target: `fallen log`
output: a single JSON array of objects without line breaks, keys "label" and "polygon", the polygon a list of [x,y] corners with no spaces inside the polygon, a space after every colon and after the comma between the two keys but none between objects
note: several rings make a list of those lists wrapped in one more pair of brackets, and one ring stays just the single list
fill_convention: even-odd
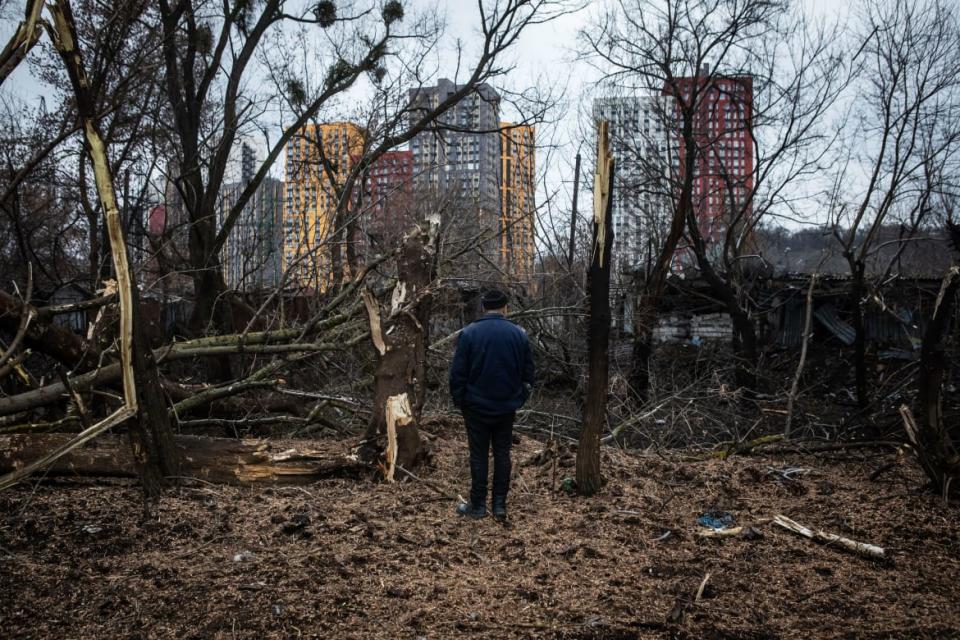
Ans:
[{"label": "fallen log", "polygon": [[885,558],[885,551],[882,547],[857,541],[820,530],[812,530],[782,515],[775,515],[773,523],[796,534],[829,546],[838,545],[847,550],[872,559],[881,560]]},{"label": "fallen log", "polygon": [[25,315],[30,320],[24,332],[23,340],[26,345],[35,351],[48,355],[69,368],[87,368],[96,365],[100,355],[97,347],[65,327],[55,324],[51,314],[45,313],[29,304],[25,304],[14,296],[0,290],[0,327],[11,333],[17,333]]},{"label": "fallen log", "polygon": [[[250,346],[239,342],[240,336],[228,336],[235,342],[230,346],[219,345],[200,348],[196,344],[212,340],[205,338],[171,345],[155,350],[153,353],[159,364],[195,357],[253,352]],[[0,416],[18,413],[56,402],[63,398],[69,392],[63,382],[56,382],[49,385],[4,398],[0,398]],[[75,392],[85,392],[96,386],[113,383],[121,377],[122,371],[119,363],[113,363],[70,378],[70,384]],[[363,332],[351,338],[323,343],[276,345],[275,352],[295,352],[315,353],[341,350],[357,344],[369,334]],[[259,352],[269,352],[271,348],[267,345]],[[263,340],[266,334],[258,334],[255,338]],[[215,337],[222,340],[225,336]]]},{"label": "fallen log", "polygon": [[[291,484],[306,483],[325,478],[361,475],[370,469],[353,456],[345,453],[339,455],[312,448],[311,443],[295,442],[277,443],[251,439],[237,440],[233,439],[178,435],[173,440],[181,461],[180,476],[201,479],[212,483],[235,484]],[[112,477],[136,477],[136,471],[128,439],[118,436],[103,436],[66,454],[45,470],[45,475],[70,475]],[[71,440],[76,434],[40,434],[24,433],[0,436],[0,472],[4,473],[21,468]]]}]

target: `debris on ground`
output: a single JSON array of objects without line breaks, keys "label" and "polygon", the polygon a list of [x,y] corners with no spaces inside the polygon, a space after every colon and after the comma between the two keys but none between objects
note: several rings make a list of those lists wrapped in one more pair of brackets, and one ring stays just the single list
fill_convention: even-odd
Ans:
[{"label": "debris on ground", "polygon": [[886,556],[884,548],[875,545],[859,542],[842,536],[818,530],[812,530],[782,515],[778,515],[773,518],[773,523],[799,535],[829,545],[836,545],[864,556],[875,559],[884,559]]},{"label": "debris on ground", "polygon": [[[898,482],[869,481],[877,459],[836,461],[800,455],[686,461],[665,452],[647,455],[604,449],[604,487],[590,499],[558,492],[550,466],[514,466],[510,528],[488,518],[477,521],[455,517],[454,502],[413,478],[389,484],[363,479],[327,479],[308,486],[216,486],[188,481],[164,494],[145,519],[138,486],[126,480],[61,479],[25,485],[0,494],[0,625],[4,638],[317,638],[426,637],[585,639],[614,638],[943,638],[960,636],[956,575],[960,575],[958,507],[922,490],[924,475],[911,460],[898,473]],[[432,425],[434,462],[415,474],[453,494],[465,491],[470,479],[463,425]],[[887,562],[871,562],[837,551],[836,543],[815,544],[780,530],[768,520],[779,513],[857,539],[865,536],[885,549]],[[766,469],[815,468],[833,492],[794,494],[762,479]],[[721,541],[695,536],[698,516],[710,510],[734,514],[741,534]],[[532,455],[544,444],[524,436],[514,450],[516,461]],[[83,525],[102,527],[95,536],[81,533]]]}]

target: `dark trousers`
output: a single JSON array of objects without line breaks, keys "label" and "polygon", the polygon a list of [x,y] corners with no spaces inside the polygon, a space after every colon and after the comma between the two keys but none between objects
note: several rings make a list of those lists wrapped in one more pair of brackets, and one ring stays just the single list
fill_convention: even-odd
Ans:
[{"label": "dark trousers", "polygon": [[470,494],[471,503],[475,506],[485,505],[487,496],[489,452],[492,444],[494,461],[493,488],[492,494],[495,500],[499,498],[505,500],[509,489],[511,469],[510,449],[511,451],[514,413],[492,416],[464,410],[463,414],[466,422],[469,447],[471,476],[472,484]]}]

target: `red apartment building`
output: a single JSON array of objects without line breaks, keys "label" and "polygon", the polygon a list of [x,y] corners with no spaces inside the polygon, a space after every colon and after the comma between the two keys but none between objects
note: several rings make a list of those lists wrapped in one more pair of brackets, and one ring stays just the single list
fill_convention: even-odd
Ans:
[{"label": "red apartment building", "polygon": [[413,227],[415,221],[413,196],[413,152],[408,150],[386,152],[369,170],[368,174],[366,232],[371,248],[376,250],[393,244]]},{"label": "red apartment building", "polygon": [[748,220],[751,214],[750,196],[753,188],[754,144],[751,125],[753,94],[753,80],[751,76],[726,76],[712,75],[705,66],[698,76],[679,79],[676,87],[664,87],[663,94],[674,98],[675,123],[669,133],[673,159],[673,176],[677,183],[682,180],[686,164],[686,150],[682,142],[683,108],[693,103],[693,133],[697,151],[692,196],[693,207],[696,212],[702,237],[710,244],[722,241],[727,228],[741,210],[746,212],[738,221]]}]

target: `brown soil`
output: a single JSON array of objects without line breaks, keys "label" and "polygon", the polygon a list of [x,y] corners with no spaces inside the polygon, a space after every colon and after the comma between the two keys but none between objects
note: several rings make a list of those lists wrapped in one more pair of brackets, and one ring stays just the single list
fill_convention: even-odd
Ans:
[{"label": "brown soil", "polygon": [[[475,522],[453,516],[453,504],[419,481],[387,485],[355,480],[331,480],[304,487],[237,488],[189,483],[168,493],[145,522],[138,490],[131,484],[59,480],[0,493],[0,635],[7,638],[449,638],[960,638],[960,546],[957,509],[917,490],[923,478],[908,462],[871,481],[868,476],[892,457],[857,452],[842,460],[794,456],[685,462],[678,458],[605,453],[607,482],[600,496],[586,500],[550,490],[554,463],[524,465],[543,445],[524,436],[515,448],[515,478],[508,526],[489,519]],[[467,478],[465,443],[458,426],[435,426],[434,463],[422,475],[455,493],[465,493]],[[780,512],[804,524],[886,547],[889,560],[880,563],[808,541],[762,521]],[[698,514],[711,509],[729,510],[742,525],[754,524],[760,538],[706,539],[696,535]],[[802,467],[814,470],[785,486],[767,468]],[[568,455],[557,466],[557,482],[572,471]],[[699,603],[694,597],[706,573],[711,574]]]}]

